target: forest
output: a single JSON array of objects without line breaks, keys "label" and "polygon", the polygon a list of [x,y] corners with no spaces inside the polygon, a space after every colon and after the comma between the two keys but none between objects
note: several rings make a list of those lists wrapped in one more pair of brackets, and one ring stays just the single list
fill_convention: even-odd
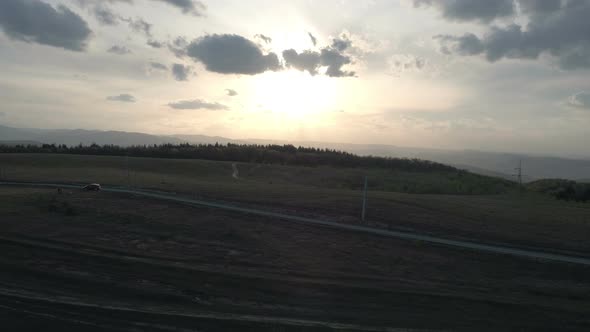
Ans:
[{"label": "forest", "polygon": [[81,145],[72,146],[51,144],[33,145],[0,145],[0,153],[42,153],[120,156],[189,159],[202,159],[218,161],[226,161],[303,166],[313,167],[320,166],[327,166],[351,168],[362,167],[392,169],[415,172],[466,172],[450,166],[430,161],[417,159],[365,156],[360,156],[342,151],[309,147],[297,147],[290,145],[221,144],[186,144],[177,144],[147,145],[125,147],[113,145]]}]

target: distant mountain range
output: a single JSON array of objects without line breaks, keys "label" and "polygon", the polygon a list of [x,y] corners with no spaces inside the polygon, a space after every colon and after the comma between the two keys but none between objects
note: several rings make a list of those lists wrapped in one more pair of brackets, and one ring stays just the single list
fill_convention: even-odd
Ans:
[{"label": "distant mountain range", "polygon": [[82,144],[86,145],[94,143],[102,145],[108,145],[110,144],[123,146],[151,144],[174,143],[180,143],[186,141],[175,137],[159,136],[141,133],[114,131],[85,130],[79,129],[74,130],[60,129],[55,130],[47,129],[19,128],[13,128],[4,126],[0,126],[0,141],[35,141],[41,143],[75,145]]},{"label": "distant mountain range", "polygon": [[131,132],[113,131],[83,130],[16,128],[0,126],[0,144],[35,144],[50,143],[72,145],[82,144],[86,145],[94,143],[102,145],[109,144],[124,146],[137,145],[148,145],[170,143],[177,144],[181,143],[224,144],[230,143],[241,144],[292,144],[298,146],[309,146],[342,150],[361,155],[416,158],[430,160],[462,168],[476,173],[510,179],[514,179],[515,168],[522,162],[523,170],[523,180],[528,181],[543,178],[559,178],[590,181],[590,158],[576,159],[508,153],[487,152],[471,150],[447,150],[401,147],[390,145],[368,144],[335,143],[311,141],[293,141],[254,139],[234,139],[201,135],[178,135],[162,136]]}]

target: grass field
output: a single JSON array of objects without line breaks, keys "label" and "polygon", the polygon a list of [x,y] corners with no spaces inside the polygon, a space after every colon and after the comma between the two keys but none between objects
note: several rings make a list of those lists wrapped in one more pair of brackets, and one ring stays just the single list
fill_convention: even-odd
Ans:
[{"label": "grass field", "polygon": [[[317,168],[238,164],[239,179],[232,178],[232,164],[227,162],[138,158],[36,154],[0,154],[0,165],[4,179],[25,181],[74,182],[84,183],[98,182],[104,185],[124,185],[168,191],[205,199],[225,200],[302,215],[311,215],[340,222],[360,223],[361,191],[345,185],[339,188],[338,183],[362,183],[362,174],[368,173],[370,178],[378,179],[386,186],[397,186],[396,179],[404,177],[395,173],[379,176],[376,170]],[[369,225],[437,234],[446,237],[481,240],[528,247],[539,247],[554,251],[570,251],[590,255],[590,204],[561,202],[543,195],[510,191],[500,195],[422,195],[376,190],[369,185],[367,218]]]},{"label": "grass field", "polygon": [[413,331],[408,329],[467,331],[586,331],[590,328],[590,269],[574,265],[540,262],[353,233],[210,209],[190,207],[160,201],[106,193],[75,192],[58,195],[54,190],[0,187],[0,250],[0,319],[7,330],[104,331],[111,330],[172,331]]},{"label": "grass field", "polygon": [[[239,163],[239,175],[243,182],[283,185],[301,185],[321,188],[359,190],[363,185],[365,175],[369,181],[369,186],[372,190],[427,194],[487,194],[504,193],[515,188],[515,184],[506,180],[478,175],[462,171],[411,172],[384,168],[342,168],[325,166],[311,167]],[[85,168],[88,174],[114,180],[119,184],[124,184],[149,181],[155,179],[135,178],[136,175],[154,175],[160,183],[166,182],[167,177],[162,175],[171,175],[185,179],[199,181],[207,180],[222,183],[230,179],[227,174],[232,174],[232,163],[215,161],[199,160],[151,158],[130,158],[111,156],[86,156],[61,154],[2,154],[0,166],[4,168],[8,176],[24,176],[19,170],[20,166],[30,166],[54,171],[58,169],[67,172],[72,168],[76,169]],[[85,175],[78,171],[71,175]],[[127,165],[130,171],[130,179],[127,175]]]}]

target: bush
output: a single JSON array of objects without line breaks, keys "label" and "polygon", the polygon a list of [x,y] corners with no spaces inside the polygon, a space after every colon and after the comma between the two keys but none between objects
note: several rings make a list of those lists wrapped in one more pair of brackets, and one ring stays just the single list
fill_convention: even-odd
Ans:
[{"label": "bush", "polygon": [[579,183],[570,180],[556,179],[546,179],[533,182],[528,184],[528,188],[535,191],[549,194],[560,200],[582,202],[586,202],[590,200],[590,184],[583,183]]}]

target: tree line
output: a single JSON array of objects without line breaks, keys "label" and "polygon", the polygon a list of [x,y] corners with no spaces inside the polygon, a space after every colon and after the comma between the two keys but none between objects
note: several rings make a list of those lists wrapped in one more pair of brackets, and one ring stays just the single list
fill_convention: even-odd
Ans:
[{"label": "tree line", "polygon": [[267,145],[247,144],[192,144],[185,143],[181,144],[141,145],[124,147],[115,145],[100,145],[96,144],[86,145],[81,144],[73,146],[52,144],[34,145],[16,145],[12,146],[0,145],[0,153],[52,153],[65,154],[119,156],[189,159],[202,159],[220,161],[228,161],[315,167],[320,166],[349,167],[371,167],[420,172],[464,172],[450,166],[430,161],[417,159],[367,156],[361,156],[339,150],[309,147],[296,147],[292,145],[279,145],[271,144]]},{"label": "tree line", "polygon": [[532,182],[527,187],[532,190],[549,194],[560,200],[582,202],[590,201],[590,184],[584,183],[580,183],[575,181],[562,179],[545,179]]}]

